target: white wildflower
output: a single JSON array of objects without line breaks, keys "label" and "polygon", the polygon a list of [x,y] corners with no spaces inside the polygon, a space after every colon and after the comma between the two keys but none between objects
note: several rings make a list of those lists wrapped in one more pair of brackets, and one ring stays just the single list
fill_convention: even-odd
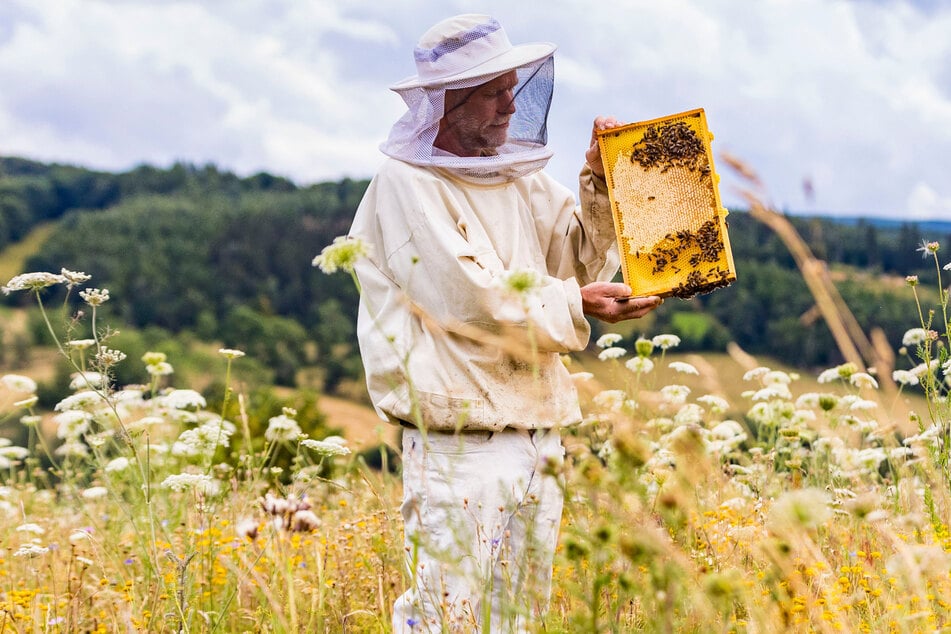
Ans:
[{"label": "white wildflower", "polygon": [[145,367],[147,373],[151,376],[166,376],[174,373],[174,368],[169,362],[163,362],[148,364]]},{"label": "white wildflower", "polygon": [[924,444],[932,445],[936,446],[940,444],[943,428],[941,424],[934,424],[919,434],[909,437],[904,439],[903,444],[907,445]]},{"label": "white wildflower", "polygon": [[190,389],[175,389],[161,397],[161,404],[166,407],[178,410],[190,410],[206,407],[206,399],[199,393]]},{"label": "white wildflower", "polygon": [[29,290],[30,291],[38,291],[52,285],[64,283],[68,280],[63,276],[47,272],[34,272],[15,276],[6,285],[2,287],[2,293],[7,294],[13,291]]},{"label": "white wildflower", "polygon": [[35,523],[26,523],[18,526],[14,529],[18,532],[23,532],[30,533],[36,535],[41,535],[45,534],[46,530],[41,526]]},{"label": "white wildflower", "polygon": [[651,341],[653,345],[662,349],[663,350],[679,346],[681,340],[678,336],[671,334],[662,334],[653,337]]},{"label": "white wildflower", "polygon": [[849,405],[849,409],[855,411],[868,411],[876,409],[879,405],[875,402],[867,399],[855,398]]},{"label": "white wildflower", "polygon": [[127,355],[123,352],[105,347],[100,347],[95,356],[96,360],[102,365],[106,366],[110,366],[120,362],[125,359]]},{"label": "white wildflower", "polygon": [[709,395],[703,395],[697,398],[697,402],[707,407],[712,413],[725,413],[729,408],[729,404],[727,400],[719,396],[707,394]]},{"label": "white wildflower", "polygon": [[74,391],[101,388],[105,386],[108,380],[106,376],[97,372],[85,371],[87,372],[76,372],[71,375],[70,389]]},{"label": "white wildflower", "polygon": [[79,295],[88,305],[95,307],[102,305],[110,299],[108,289],[91,288],[80,292]]},{"label": "white wildflower", "polygon": [[908,371],[920,379],[926,375],[934,373],[939,366],[939,360],[932,360],[929,362],[920,364]]},{"label": "white wildflower", "polygon": [[666,448],[660,448],[652,454],[645,465],[649,471],[654,472],[661,470],[676,468],[676,461],[674,453]]},{"label": "white wildflower", "polygon": [[764,374],[761,378],[763,385],[767,386],[780,385],[788,385],[791,383],[792,379],[791,375],[785,372],[772,370]]},{"label": "white wildflower", "polygon": [[612,333],[607,333],[600,336],[596,342],[596,346],[600,348],[608,348],[621,341],[623,338],[620,334]]},{"label": "white wildflower", "polygon": [[36,382],[32,379],[23,375],[13,374],[8,374],[0,378],[0,383],[6,388],[11,391],[31,394],[36,392],[37,388]]},{"label": "white wildflower", "polygon": [[657,431],[662,434],[668,433],[674,426],[674,422],[671,418],[661,417],[648,420],[645,424],[646,429]]},{"label": "white wildflower", "polygon": [[732,420],[728,420],[720,423],[711,429],[705,442],[708,450],[715,453],[721,454],[728,453],[737,447],[747,439],[747,434],[740,424]]},{"label": "white wildflower", "polygon": [[600,408],[611,411],[619,411],[623,406],[625,399],[625,393],[620,390],[603,390],[593,398],[594,404]]},{"label": "white wildflower", "polygon": [[671,404],[678,405],[685,403],[687,397],[691,391],[689,387],[682,385],[668,385],[663,387],[660,391],[665,401]]},{"label": "white wildflower", "polygon": [[762,425],[779,425],[786,424],[791,418],[796,409],[792,404],[782,400],[774,400],[770,401],[760,401],[754,404],[752,408],[748,411],[748,416],[756,422]]},{"label": "white wildflower", "polygon": [[608,347],[601,351],[598,356],[599,360],[604,361],[610,359],[615,359],[625,355],[627,352],[624,348],[618,347]]},{"label": "white wildflower", "polygon": [[638,356],[629,360],[625,363],[625,367],[631,371],[640,374],[645,374],[650,373],[653,369],[654,365],[653,361],[646,357],[642,357]]},{"label": "white wildflower", "polygon": [[844,442],[841,438],[834,436],[828,437],[818,437],[812,444],[814,449],[821,452],[828,451],[834,453],[840,450],[844,447]]},{"label": "white wildflower", "polygon": [[784,532],[801,528],[812,529],[822,525],[832,517],[832,512],[829,505],[831,501],[828,495],[822,490],[813,488],[805,488],[784,493],[774,504],[769,513],[768,526],[775,531]]},{"label": "white wildflower", "polygon": [[128,386],[127,387],[114,393],[113,398],[118,402],[125,402],[136,401],[144,405],[144,390]]},{"label": "white wildflower", "polygon": [[877,380],[869,374],[864,372],[859,372],[852,375],[849,380],[855,386],[861,388],[878,388],[879,386]]},{"label": "white wildflower", "polygon": [[90,425],[93,417],[90,413],[79,410],[68,410],[53,416],[52,420],[57,426],[57,437],[61,439],[76,439],[89,431]]},{"label": "white wildflower", "polygon": [[87,390],[79,392],[67,397],[59,402],[54,409],[58,411],[80,410],[85,409],[102,404],[104,401],[103,397],[95,391]]},{"label": "white wildflower", "polygon": [[696,367],[691,364],[684,362],[678,361],[670,362],[668,367],[672,370],[676,372],[693,375],[699,375],[699,372]]},{"label": "white wildflower", "polygon": [[829,383],[840,379],[841,377],[837,368],[831,368],[825,370],[819,374],[818,379],[817,379],[819,383]]},{"label": "white wildflower", "polygon": [[218,350],[219,355],[220,354],[231,360],[240,358],[245,356],[245,352],[236,349],[222,348]]},{"label": "white wildflower", "polygon": [[573,381],[577,381],[579,382],[592,380],[595,376],[590,372],[578,372],[570,374],[570,376]]},{"label": "white wildflower", "polygon": [[743,381],[750,381],[759,380],[771,371],[770,369],[766,367],[761,366],[746,372],[743,377]]},{"label": "white wildflower", "polygon": [[131,464],[128,458],[122,457],[118,457],[111,460],[105,465],[104,470],[107,473],[118,473],[126,470]]},{"label": "white wildflower", "polygon": [[176,444],[181,443],[191,450],[182,455],[211,454],[219,447],[227,448],[230,443],[230,438],[236,430],[234,424],[223,420],[217,420],[204,423],[196,428],[183,431],[180,435]]},{"label": "white wildflower", "polygon": [[140,419],[131,424],[137,427],[150,427],[162,424],[166,422],[164,418],[157,416],[146,416]]},{"label": "white wildflower", "polygon": [[315,451],[322,456],[334,456],[351,454],[351,450],[343,444],[326,439],[322,441],[307,438],[301,441],[301,445]]},{"label": "white wildflower", "polygon": [[82,284],[90,280],[92,276],[85,273],[84,272],[72,271],[62,267],[60,275],[65,279],[65,281],[68,287],[71,287]]},{"label": "white wildflower", "polygon": [[163,487],[179,492],[193,489],[201,493],[209,495],[214,495],[220,491],[220,483],[211,476],[204,474],[199,474],[181,473],[183,474],[171,475],[165,478],[162,483]]},{"label": "white wildflower", "polygon": [[681,407],[674,417],[674,422],[676,426],[692,425],[701,423],[703,418],[703,409],[698,405],[693,403],[689,403]]},{"label": "white wildflower", "polygon": [[279,415],[269,419],[268,427],[265,433],[266,440],[270,442],[276,442],[295,441],[302,433],[297,421],[285,415]]},{"label": "white wildflower", "polygon": [[811,422],[816,421],[816,416],[815,412],[809,409],[796,409],[791,417],[790,421],[793,426],[799,427],[806,426]]},{"label": "white wildflower", "polygon": [[104,497],[108,495],[108,488],[101,486],[94,486],[86,489],[81,494],[82,498],[87,499],[98,499]]},{"label": "white wildflower", "polygon": [[896,370],[892,372],[892,377],[895,382],[901,385],[911,385],[911,386],[919,384],[919,379],[917,375],[908,370]]},{"label": "white wildflower", "polygon": [[731,420],[726,420],[718,424],[711,429],[710,432],[713,437],[720,439],[730,439],[742,436],[744,440],[746,437],[746,433],[743,427],[737,421]]},{"label": "white wildflower", "polygon": [[73,531],[68,538],[71,543],[77,543],[81,541],[87,540],[91,538],[90,534],[87,530],[83,529],[79,529]]},{"label": "white wildflower", "polygon": [[20,547],[20,548],[13,553],[13,557],[24,557],[31,558],[39,556],[49,552],[49,548],[38,545],[36,544],[30,543]]},{"label": "white wildflower", "polygon": [[89,446],[93,448],[102,448],[116,433],[112,430],[106,430],[95,434],[87,435],[84,439]]},{"label": "white wildflower", "polygon": [[86,458],[89,454],[89,449],[84,443],[76,439],[67,439],[64,443],[57,448],[54,453],[59,456],[70,458]]},{"label": "white wildflower", "polygon": [[926,342],[929,338],[927,329],[921,328],[912,328],[905,332],[902,339],[902,345],[907,346],[920,345]]},{"label": "white wildflower", "polygon": [[792,398],[792,394],[788,386],[783,383],[773,383],[753,393],[752,400],[757,401],[778,399],[791,400]]},{"label": "white wildflower", "polygon": [[357,259],[370,256],[370,245],[359,239],[342,236],[335,238],[333,243],[325,247],[313,260],[311,265],[319,267],[325,274],[335,273],[339,268],[352,273]]},{"label": "white wildflower", "polygon": [[883,448],[875,447],[862,449],[840,448],[832,453],[836,464],[842,475],[848,477],[854,477],[860,475],[870,475],[877,470],[881,462],[888,458]]},{"label": "white wildflower", "polygon": [[0,456],[9,460],[22,460],[30,455],[28,448],[17,446],[5,446],[0,449]]},{"label": "white wildflower", "polygon": [[73,349],[84,350],[96,345],[96,339],[79,339],[77,340],[70,340],[66,342],[67,346]]},{"label": "white wildflower", "polygon": [[176,409],[170,409],[162,413],[166,422],[176,424],[181,426],[194,424],[198,423],[198,417],[196,413],[191,411]]},{"label": "white wildflower", "polygon": [[951,262],[949,262],[949,263],[943,266],[943,270],[950,271],[951,271]]}]

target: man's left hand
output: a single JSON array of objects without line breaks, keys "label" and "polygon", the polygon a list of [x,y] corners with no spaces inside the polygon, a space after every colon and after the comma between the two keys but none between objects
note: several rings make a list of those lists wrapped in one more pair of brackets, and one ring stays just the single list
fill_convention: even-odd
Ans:
[{"label": "man's left hand", "polygon": [[612,117],[599,116],[594,119],[590,143],[585,155],[586,161],[592,172],[602,180],[605,176],[605,172],[597,136],[597,131],[621,126],[625,124]]},{"label": "man's left hand", "polygon": [[584,313],[609,323],[613,323],[642,317],[662,304],[664,299],[656,296],[640,297],[631,297],[631,288],[624,283],[596,282],[581,287],[583,309]]}]

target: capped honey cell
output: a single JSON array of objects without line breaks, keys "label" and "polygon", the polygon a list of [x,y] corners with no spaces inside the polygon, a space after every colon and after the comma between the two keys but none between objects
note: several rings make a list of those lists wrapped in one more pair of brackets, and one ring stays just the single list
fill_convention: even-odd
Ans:
[{"label": "capped honey cell", "polygon": [[727,212],[721,203],[710,144],[712,138],[702,108],[686,112],[599,132],[599,140],[621,257],[624,280],[637,296],[653,295],[687,298],[728,285],[737,279],[725,219]]}]

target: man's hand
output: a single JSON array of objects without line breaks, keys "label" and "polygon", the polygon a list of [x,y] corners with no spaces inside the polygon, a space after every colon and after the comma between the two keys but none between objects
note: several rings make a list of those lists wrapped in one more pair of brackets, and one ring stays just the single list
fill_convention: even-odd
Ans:
[{"label": "man's hand", "polygon": [[642,317],[664,303],[662,298],[654,296],[631,298],[631,289],[625,284],[619,283],[595,282],[582,287],[581,291],[584,313],[606,322],[613,323]]},{"label": "man's hand", "polygon": [[605,175],[605,172],[601,156],[599,144],[597,138],[597,131],[621,126],[625,124],[612,117],[608,117],[600,116],[594,119],[590,144],[585,154],[586,161],[592,172],[597,176],[603,179]]}]

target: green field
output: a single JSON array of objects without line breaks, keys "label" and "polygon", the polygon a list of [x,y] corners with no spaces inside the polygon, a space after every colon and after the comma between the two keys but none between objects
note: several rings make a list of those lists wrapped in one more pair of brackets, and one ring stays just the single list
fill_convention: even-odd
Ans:
[{"label": "green field", "polygon": [[0,284],[4,284],[16,275],[26,272],[24,267],[28,258],[38,252],[44,242],[54,231],[56,223],[48,222],[34,227],[30,233],[20,241],[12,244],[0,251]]}]

